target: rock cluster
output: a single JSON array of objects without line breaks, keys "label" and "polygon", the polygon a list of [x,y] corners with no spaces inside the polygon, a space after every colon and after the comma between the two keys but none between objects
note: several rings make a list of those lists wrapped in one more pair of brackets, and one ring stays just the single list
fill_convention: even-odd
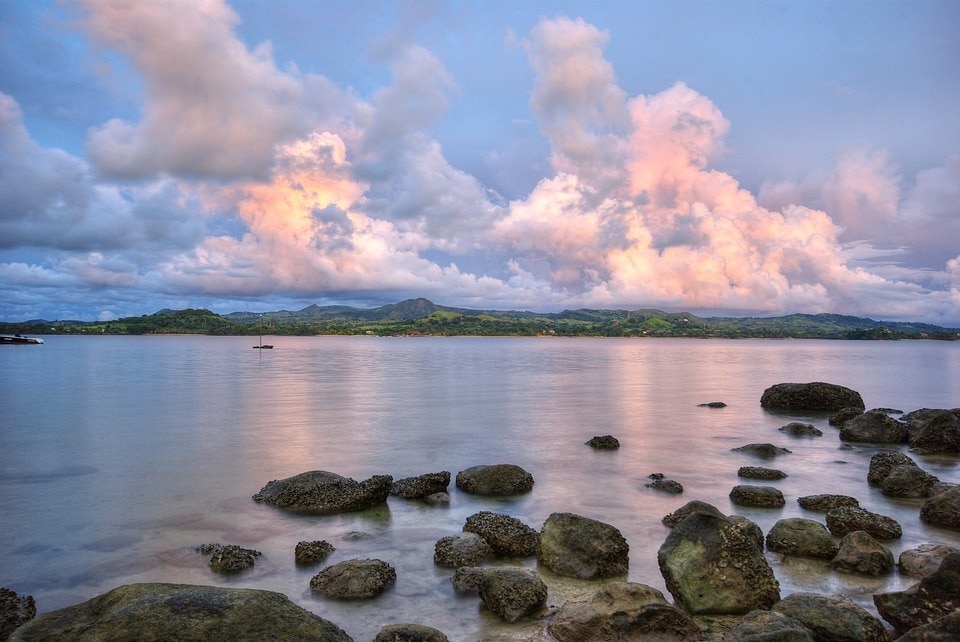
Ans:
[{"label": "rock cluster", "polygon": [[[895,571],[920,580],[908,590],[874,595],[875,608],[901,641],[960,639],[960,548],[930,543],[901,553],[897,564],[883,542],[901,537],[902,527],[892,518],[865,510],[854,497],[821,493],[797,498],[802,509],[823,514],[823,519],[781,518],[765,536],[759,526],[741,515],[726,515],[710,504],[695,499],[662,518],[671,530],[657,552],[657,562],[673,604],[656,588],[624,580],[629,566],[629,544],[615,526],[568,512],[553,512],[538,530],[507,514],[479,511],[466,519],[461,532],[440,538],[434,546],[434,565],[452,570],[453,591],[477,595],[485,608],[505,622],[540,621],[541,635],[560,642],[614,640],[768,640],[885,642],[893,638],[881,621],[845,597],[798,592],[785,597],[765,554],[823,560],[838,572],[878,577]],[[14,640],[83,639],[192,640],[318,639],[334,641],[351,639],[335,625],[293,604],[285,596],[267,591],[166,584],[125,585],[84,603],[35,617],[33,600],[0,588],[1,629]],[[925,409],[894,418],[900,412],[882,408],[865,412],[858,392],[816,381],[809,384],[779,384],[765,391],[760,404],[774,411],[833,412],[829,423],[840,427],[839,440],[943,454],[960,453],[960,411]],[[428,502],[446,494],[451,475],[445,471],[397,480],[385,474],[360,482],[324,471],[312,471],[266,484],[253,500],[296,512],[321,515],[360,510],[384,503],[388,496]],[[872,456],[867,481],[887,497],[918,501],[920,519],[939,528],[960,530],[960,488],[940,481],[899,450],[884,450]],[[372,599],[392,587],[397,571],[386,560],[349,559],[322,569],[310,581],[310,590],[332,599]],[[456,475],[456,488],[473,495],[511,497],[532,491],[534,476],[517,465],[499,464],[470,467]],[[548,588],[539,572],[513,563],[532,556],[551,574],[596,582],[596,588],[555,606],[547,603]],[[258,551],[215,544],[201,547],[215,570],[231,574],[252,566]],[[782,490],[771,486],[736,485],[729,494],[734,505],[778,509],[786,504]],[[423,624],[384,624],[373,642],[409,641],[446,642],[444,633]],[[318,564],[335,550],[330,543],[320,540],[296,544],[296,564]],[[788,477],[782,470],[745,465],[737,472],[740,477],[775,480]],[[791,451],[766,442],[732,449],[769,459]],[[779,430],[796,437],[823,435],[814,425],[792,421]],[[586,442],[596,449],[620,447],[618,439],[606,434]],[[650,487],[669,490],[674,482],[655,472]]]}]

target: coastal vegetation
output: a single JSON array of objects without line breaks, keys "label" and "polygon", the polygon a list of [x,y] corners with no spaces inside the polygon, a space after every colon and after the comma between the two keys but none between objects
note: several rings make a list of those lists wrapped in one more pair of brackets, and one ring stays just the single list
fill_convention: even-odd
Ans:
[{"label": "coastal vegetation", "polygon": [[702,317],[686,312],[666,312],[654,309],[624,310],[577,309],[555,313],[479,310],[441,306],[421,298],[369,309],[341,306],[309,306],[298,311],[238,312],[221,315],[205,309],[164,310],[148,315],[93,322],[74,320],[34,320],[18,323],[0,323],[0,333],[43,334],[92,334],[135,335],[154,334],[257,335],[262,324],[264,334],[295,336],[335,335],[423,336],[555,336],[850,339],[865,340],[923,339],[956,340],[960,337],[960,328],[948,328],[922,323],[877,321],[872,319],[834,314],[795,314],[777,317]]}]

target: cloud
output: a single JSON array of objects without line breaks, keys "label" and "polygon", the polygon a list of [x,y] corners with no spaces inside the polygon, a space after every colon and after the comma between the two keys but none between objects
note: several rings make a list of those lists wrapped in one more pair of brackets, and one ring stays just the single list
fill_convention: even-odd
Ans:
[{"label": "cloud", "polygon": [[239,19],[221,0],[174,0],[152,3],[129,0],[83,0],[88,13],[87,27],[93,36],[131,61],[144,85],[143,119],[136,124],[114,118],[90,133],[87,152],[104,175],[126,178],[148,176],[161,172],[190,176],[210,176],[224,178],[264,174],[269,166],[276,143],[302,131],[300,110],[304,88],[300,79],[275,68],[270,43],[262,43],[251,53],[233,33]]}]

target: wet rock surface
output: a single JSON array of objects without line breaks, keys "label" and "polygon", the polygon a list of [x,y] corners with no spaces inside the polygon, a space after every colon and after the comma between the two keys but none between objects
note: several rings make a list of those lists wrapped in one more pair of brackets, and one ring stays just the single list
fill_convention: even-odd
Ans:
[{"label": "wet rock surface", "polygon": [[960,609],[960,553],[951,553],[944,558],[938,570],[905,591],[878,594],[874,596],[874,602],[881,616],[893,626],[896,632],[903,633],[913,628],[931,623]]},{"label": "wet rock surface", "polygon": [[375,476],[360,482],[326,471],[308,471],[289,478],[270,481],[253,497],[255,501],[272,505],[295,512],[318,515],[324,515],[364,510],[385,502],[391,490],[393,481],[392,477],[387,475]]},{"label": "wet rock surface", "polygon": [[335,551],[335,547],[325,540],[317,540],[315,541],[304,541],[298,542],[295,548],[295,562],[299,565],[312,565],[320,562]]},{"label": "wet rock surface", "polygon": [[611,435],[606,435],[602,436],[595,436],[586,442],[586,445],[588,445],[595,449],[602,450],[614,450],[620,448],[620,443],[618,439]]},{"label": "wet rock surface", "polygon": [[902,528],[893,518],[875,513],[862,508],[850,507],[841,507],[826,512],[826,524],[828,529],[834,536],[841,537],[853,531],[862,530],[879,540],[899,539],[902,535]]},{"label": "wet rock surface", "polygon": [[324,596],[339,599],[368,599],[378,596],[396,582],[396,570],[389,564],[379,559],[354,559],[344,561],[326,568],[321,571],[310,580],[310,589]]},{"label": "wet rock surface", "polygon": [[507,622],[514,622],[538,612],[545,605],[547,597],[547,586],[535,571],[525,568],[498,568],[490,568],[484,572],[480,584],[480,596],[484,605],[491,611]]},{"label": "wet rock surface", "polygon": [[475,566],[495,557],[496,553],[483,537],[477,534],[469,532],[464,532],[459,534],[445,537],[437,541],[435,545],[434,563],[440,566],[451,568],[457,568],[463,566]]},{"label": "wet rock surface", "polygon": [[336,625],[296,605],[284,595],[270,591],[175,584],[148,583],[124,585],[80,604],[41,615],[15,631],[10,639],[19,642],[48,642],[52,640],[101,640],[155,642],[174,640],[185,642],[207,642],[211,640],[229,640],[241,642],[259,642],[263,640],[322,640],[332,642],[352,642],[351,638]]},{"label": "wet rock surface", "polygon": [[629,566],[629,546],[619,530],[608,524],[570,513],[553,513],[546,519],[540,534],[539,561],[558,575],[583,579],[592,579],[610,577],[626,574]]},{"label": "wet rock surface", "polygon": [[738,477],[761,480],[773,480],[784,479],[788,477],[787,473],[780,470],[763,467],[753,466],[746,466],[738,468]]},{"label": "wet rock surface", "polygon": [[744,506],[770,508],[779,508],[785,505],[785,500],[782,493],[779,489],[769,486],[747,485],[737,485],[731,491],[729,495],[732,502],[739,506]]},{"label": "wet rock surface", "polygon": [[797,621],[813,633],[816,640],[829,640],[833,642],[887,642],[891,639],[882,622],[846,597],[799,592],[789,596],[774,605],[772,609]]},{"label": "wet rock surface", "polygon": [[822,382],[812,382],[808,383],[780,383],[766,389],[761,396],[761,406],[770,410],[791,411],[838,411],[845,408],[852,407],[863,410],[865,406],[860,394],[852,389],[839,385]]},{"label": "wet rock surface", "polygon": [[533,489],[534,479],[532,475],[521,467],[511,464],[496,464],[494,465],[481,465],[468,468],[458,473],[455,482],[457,488],[467,493],[486,496],[509,496],[527,493]]},{"label": "wet rock surface", "polygon": [[528,557],[537,554],[540,544],[540,537],[539,532],[512,516],[486,511],[482,511],[467,517],[462,531],[476,534],[483,538],[498,555],[509,557]]},{"label": "wet rock surface", "polygon": [[859,500],[851,496],[832,494],[817,494],[798,498],[798,502],[801,507],[807,510],[822,512],[828,512],[834,508],[849,507],[860,507]]},{"label": "wet rock surface", "polygon": [[398,480],[393,482],[390,492],[391,495],[403,498],[412,499],[424,498],[437,493],[445,493],[450,483],[451,475],[448,470],[435,473],[430,473]]},{"label": "wet rock surface", "polygon": [[766,536],[766,545],[769,550],[780,554],[830,560],[836,556],[839,546],[827,529],[823,524],[814,520],[799,518],[786,518],[777,521]]}]

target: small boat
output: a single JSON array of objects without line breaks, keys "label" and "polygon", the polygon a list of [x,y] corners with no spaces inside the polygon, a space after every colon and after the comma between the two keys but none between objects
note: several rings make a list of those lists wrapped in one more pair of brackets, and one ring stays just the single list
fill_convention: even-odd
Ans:
[{"label": "small boat", "polygon": [[273,345],[267,344],[263,344],[262,339],[262,315],[260,315],[260,328],[259,345],[253,346],[254,349],[273,349]]},{"label": "small boat", "polygon": [[44,344],[45,342],[41,338],[27,337],[23,336],[18,333],[13,335],[0,335],[0,345],[27,345]]}]

